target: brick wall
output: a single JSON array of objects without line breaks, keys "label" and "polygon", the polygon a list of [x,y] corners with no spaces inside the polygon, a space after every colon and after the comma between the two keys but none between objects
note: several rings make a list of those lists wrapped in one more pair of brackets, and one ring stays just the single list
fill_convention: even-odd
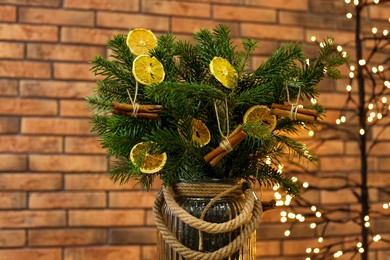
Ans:
[{"label": "brick wall", "polygon": [[[106,176],[108,166],[104,150],[100,148],[94,135],[89,132],[91,127],[89,113],[85,108],[83,97],[90,95],[95,79],[89,71],[89,61],[97,54],[107,55],[106,42],[113,34],[127,33],[129,28],[140,27],[148,28],[159,34],[169,31],[183,38],[189,38],[191,33],[203,27],[212,28],[219,23],[227,24],[236,38],[249,37],[261,41],[252,65],[257,65],[284,41],[302,41],[310,54],[314,48],[309,38],[314,35],[321,39],[329,35],[336,36],[336,44],[353,40],[353,22],[345,20],[346,6],[342,0],[179,0],[173,1],[111,0],[0,0],[0,230],[0,259],[64,260],[113,259],[155,259],[155,229],[151,208],[160,183],[156,183],[151,192],[145,194],[131,183],[124,186],[114,185]],[[265,214],[258,235],[257,249],[260,260],[304,259],[306,247],[314,241],[305,227],[300,228],[287,239],[282,235],[287,226],[279,222],[281,208]],[[323,172],[342,171],[355,175],[359,169],[355,143],[335,138],[327,142],[318,151],[322,158],[319,170]],[[388,175],[390,171],[390,131],[383,135],[381,146],[370,161],[370,169],[374,174],[369,180],[371,184],[390,185]],[[337,110],[344,102],[345,79],[336,83],[326,80],[321,87],[323,92],[321,100],[329,109],[327,121],[333,122],[338,115]],[[347,195],[314,192],[308,195],[317,203],[342,204],[351,200]],[[388,26],[389,5],[379,8],[373,8],[371,14],[383,29]],[[370,259],[390,259],[390,251],[384,246],[379,246]],[[348,236],[357,232],[355,228],[344,226],[333,231],[334,236]],[[376,225],[385,232],[390,233],[389,222],[381,218]],[[389,198],[375,193],[371,199],[377,204]],[[272,196],[272,192],[265,192],[263,197]]]}]

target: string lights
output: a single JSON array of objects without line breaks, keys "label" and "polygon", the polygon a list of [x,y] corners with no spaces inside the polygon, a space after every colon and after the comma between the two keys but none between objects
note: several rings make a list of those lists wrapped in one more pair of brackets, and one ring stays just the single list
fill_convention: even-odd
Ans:
[{"label": "string lights", "polygon": [[[382,242],[390,243],[390,240],[383,239],[381,235],[373,232],[373,218],[390,215],[375,211],[362,214],[363,211],[353,210],[348,207],[335,209],[324,206],[320,208],[304,198],[299,197],[292,203],[290,198],[284,197],[278,191],[279,187],[274,187],[278,207],[291,205],[280,213],[280,222],[291,224],[284,232],[284,236],[293,238],[295,224],[300,223],[309,227],[317,240],[317,246],[306,247],[306,260],[340,258],[352,259],[357,255],[361,255],[364,260],[368,259],[368,249],[371,244]],[[357,139],[362,138],[372,138],[372,144],[367,147],[367,156],[369,156],[379,135],[390,122],[386,124],[381,121],[390,115],[390,78],[389,80],[390,59],[379,62],[375,54],[390,46],[389,29],[381,29],[372,26],[370,35],[361,39],[365,42],[372,41],[371,49],[367,56],[356,59],[354,63],[349,64],[348,77],[349,81],[345,86],[347,97],[345,104],[341,110],[340,115],[334,122],[344,131]],[[326,240],[328,230],[332,223],[344,224],[351,223],[364,227],[367,232],[359,237],[349,239],[342,239],[338,242]],[[356,190],[362,187],[360,182],[352,180],[347,176],[336,176],[349,184],[338,187],[322,187],[310,184],[306,181],[302,183],[303,193],[310,190],[336,191],[344,189],[352,192],[359,202],[364,195],[356,193]],[[347,19],[360,19],[360,15],[356,12],[372,5],[379,5],[381,0],[345,0],[346,4],[354,5],[355,13],[349,12],[345,15]],[[361,80],[367,80],[368,91],[364,99],[364,108],[359,110],[359,101],[356,94],[362,89],[355,87]],[[336,50],[344,57],[349,56],[346,50],[347,44],[334,46]],[[332,217],[332,213],[338,211],[343,212],[349,212],[348,217],[338,218]],[[390,202],[384,202],[382,206],[384,211],[390,210]],[[317,43],[317,36],[311,36],[309,40],[322,46],[323,42]],[[380,133],[374,137],[373,126],[383,129],[374,133]],[[362,116],[365,123],[356,127],[357,122]],[[316,133],[312,130],[308,130],[308,137],[314,137]],[[303,208],[310,208],[303,213],[297,213]],[[299,181],[297,177],[291,177],[295,181]],[[314,105],[318,100],[311,100]],[[355,127],[347,126],[348,123]]]}]

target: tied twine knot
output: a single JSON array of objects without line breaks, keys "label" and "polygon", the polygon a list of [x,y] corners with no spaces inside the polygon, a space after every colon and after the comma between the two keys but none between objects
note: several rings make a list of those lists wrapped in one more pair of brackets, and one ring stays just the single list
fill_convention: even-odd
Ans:
[{"label": "tied twine knot", "polygon": [[301,93],[301,89],[300,85],[299,88],[296,101],[297,102],[293,103],[290,101],[289,90],[287,84],[286,85],[287,101],[289,105],[291,105],[290,113],[289,114],[289,118],[292,120],[297,120],[298,109],[302,108],[302,105],[299,104],[300,97]]},{"label": "tied twine knot", "polygon": [[[238,251],[258,227],[260,223],[263,210],[261,201],[257,200],[254,192],[247,183],[240,182],[240,183],[229,188],[221,192],[219,187],[216,197],[213,190],[216,184],[200,184],[196,187],[204,193],[213,194],[211,199],[204,209],[200,218],[196,218],[180,207],[174,199],[174,192],[172,187],[163,188],[159,195],[157,196],[153,210],[154,215],[157,227],[161,235],[167,244],[176,252],[186,259],[203,260],[218,260],[229,256]],[[241,227],[241,233],[232,241],[227,245],[213,252],[202,252],[202,237],[200,235],[199,250],[193,250],[182,244],[170,230],[165,222],[161,212],[164,201],[170,209],[173,214],[182,222],[198,230],[201,235],[203,231],[212,234],[217,234],[229,232]],[[215,223],[204,221],[203,219],[207,212],[217,200],[219,198],[238,191],[242,193],[246,186],[244,193],[245,197],[244,206],[241,212],[232,220],[222,223]],[[185,188],[180,189],[185,191]]]},{"label": "tied twine knot", "polygon": [[136,102],[138,91],[138,81],[136,81],[136,85],[135,89],[134,100],[132,97],[130,93],[129,89],[127,89],[127,92],[130,99],[131,103],[133,107],[133,110],[131,115],[134,117],[137,117],[140,106],[140,104]]},{"label": "tied twine knot", "polygon": [[224,108],[226,113],[226,123],[227,135],[224,134],[222,130],[219,115],[216,100],[214,100],[214,106],[219,132],[222,138],[222,140],[219,145],[222,149],[229,153],[230,152],[234,149],[233,148],[229,140],[228,141],[229,131],[229,113],[228,108],[227,99],[225,98]]}]

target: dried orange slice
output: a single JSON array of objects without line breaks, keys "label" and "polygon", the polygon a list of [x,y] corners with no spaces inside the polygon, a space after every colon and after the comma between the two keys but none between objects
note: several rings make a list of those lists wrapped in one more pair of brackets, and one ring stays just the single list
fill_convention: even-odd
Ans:
[{"label": "dried orange slice", "polygon": [[131,52],[136,55],[147,54],[152,49],[157,46],[157,39],[153,32],[149,30],[141,28],[137,28],[130,31],[127,37],[127,41],[126,42]]},{"label": "dried orange slice", "polygon": [[[191,139],[201,147],[202,147],[210,142],[211,138],[211,136],[210,132],[208,128],[202,121],[195,118],[192,121],[191,127],[192,133]],[[178,130],[180,135],[184,135],[180,128]],[[179,124],[180,125],[184,124],[183,123],[180,119]]]},{"label": "dried orange slice", "polygon": [[155,83],[160,83],[164,80],[165,74],[163,65],[154,57],[150,57],[149,55],[139,55],[133,62],[132,72],[136,80],[140,83],[145,85],[149,85]]},{"label": "dried orange slice", "polygon": [[142,160],[140,164],[140,168],[141,172],[148,174],[152,174],[160,171],[164,166],[167,160],[167,156],[166,153],[156,154],[152,154],[147,151],[149,151],[148,147],[150,144],[146,142],[142,142],[137,144],[131,149],[130,155],[130,159],[133,164],[136,164],[140,157]]},{"label": "dried orange slice", "polygon": [[251,122],[249,123],[254,123],[259,122],[264,125],[267,125],[271,131],[276,127],[277,120],[275,115],[271,115],[271,111],[267,106],[259,105],[255,105],[248,109],[245,114],[243,118],[244,123]]},{"label": "dried orange slice", "polygon": [[229,89],[232,89],[236,87],[237,83],[238,75],[234,67],[225,59],[221,57],[214,57],[211,61],[209,65],[211,74],[225,87]]}]

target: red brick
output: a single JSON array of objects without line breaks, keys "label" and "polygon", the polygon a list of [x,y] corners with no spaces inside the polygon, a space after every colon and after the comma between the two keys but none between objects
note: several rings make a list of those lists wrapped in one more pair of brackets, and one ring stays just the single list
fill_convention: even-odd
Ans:
[{"label": "red brick", "polygon": [[60,115],[64,117],[81,117],[88,118],[92,117],[92,112],[88,107],[88,103],[84,100],[63,100],[61,101],[60,102]]},{"label": "red brick", "polygon": [[27,204],[26,193],[24,192],[0,192],[0,209],[19,209],[26,208]]},{"label": "red brick", "polygon": [[15,78],[51,78],[51,71],[50,64],[38,62],[34,62],[12,61],[7,61],[3,60],[5,61],[0,61],[0,77]]},{"label": "red brick", "polygon": [[157,191],[153,192],[151,191],[147,192],[137,191],[134,191],[130,192],[110,192],[109,195],[109,207],[112,208],[152,208],[157,195]]},{"label": "red brick", "polygon": [[106,0],[87,0],[83,1],[73,0],[65,0],[64,3],[64,7],[67,8],[77,9],[108,10],[113,10],[127,12],[125,11],[135,12],[139,11],[139,1],[141,0],[119,0],[112,2],[114,1]]},{"label": "red brick", "polygon": [[308,0],[275,0],[271,1],[263,0],[249,0],[249,4],[251,5],[281,9],[301,10],[307,10],[308,8]]},{"label": "red brick", "polygon": [[319,144],[314,142],[313,144],[308,146],[310,151],[312,151],[315,155],[319,156],[326,155],[332,155],[343,154],[344,150],[344,143],[340,140],[327,140],[323,143]]},{"label": "red brick", "polygon": [[385,5],[375,6],[370,7],[370,17],[384,20],[388,21],[389,17],[390,10],[390,6],[388,4],[387,6]]},{"label": "red brick", "polygon": [[318,99],[318,100],[320,104],[328,109],[329,108],[335,108],[339,109],[340,108],[344,105],[347,98],[347,95],[342,93],[321,93],[321,94]]},{"label": "red brick", "polygon": [[62,188],[62,176],[59,174],[51,174],[53,173],[45,174],[22,174],[18,173],[16,174],[2,173],[0,176],[0,190],[7,191],[35,191],[54,190],[58,190]]},{"label": "red brick", "polygon": [[144,223],[144,217],[145,215],[143,210],[69,210],[69,225],[72,226],[135,226],[142,226]]},{"label": "red brick", "polygon": [[304,32],[302,28],[293,27],[277,25],[264,25],[256,24],[245,23],[241,24],[242,34],[243,37],[251,38],[264,39],[275,39],[287,41],[292,41],[290,40],[298,41],[302,41],[304,36]]},{"label": "red brick", "polygon": [[378,166],[378,170],[385,171],[389,171],[390,169],[390,158],[388,157],[386,158],[384,158],[380,159],[380,162]]},{"label": "red brick", "polygon": [[14,228],[43,227],[47,227],[64,226],[66,221],[65,211],[12,211],[0,211],[0,228]]},{"label": "red brick", "polygon": [[340,189],[342,190],[332,191],[321,191],[321,202],[324,204],[334,204],[341,203],[345,204],[352,203],[356,202],[357,199],[351,191],[352,190],[346,189]]},{"label": "red brick", "polygon": [[30,171],[47,172],[54,171],[65,172],[101,172],[107,170],[107,159],[103,156],[89,156],[63,155],[30,155],[29,166]]},{"label": "red brick", "polygon": [[54,152],[62,152],[62,137],[33,136],[26,136],[4,135],[0,135],[0,142],[1,144],[0,148],[0,152],[19,152],[17,153],[26,152],[39,152],[43,153]]},{"label": "red brick", "polygon": [[121,245],[134,244],[140,245],[155,244],[157,237],[157,232],[156,227],[137,227],[133,228],[114,228],[110,230],[109,239],[109,244],[123,244]]},{"label": "red brick", "polygon": [[88,26],[92,26],[94,23],[94,16],[93,12],[89,11],[74,11],[57,9],[37,8],[25,8],[21,7],[19,11],[19,18],[20,22],[29,23],[50,24],[67,25]]},{"label": "red brick", "polygon": [[179,2],[163,1],[150,1],[149,3],[142,6],[142,11],[146,13],[150,13],[154,14],[163,15],[181,16],[190,17],[196,17],[209,18],[211,14],[211,9],[210,4],[196,3]]},{"label": "red brick", "polygon": [[390,156],[390,142],[382,141],[375,145],[371,151],[370,155],[383,155]]},{"label": "red brick", "polygon": [[5,154],[0,154],[0,171],[25,171],[27,168],[27,162],[26,157],[25,155]]},{"label": "red brick", "polygon": [[[206,29],[213,30],[218,24],[218,22],[209,20],[190,18],[179,18],[173,17],[172,20],[172,25],[171,25],[173,33],[184,33],[191,34],[201,29]],[[238,36],[239,29],[237,25],[232,23],[230,24],[226,24],[229,28],[231,30],[231,34],[236,36],[237,34]]]},{"label": "red brick", "polygon": [[14,6],[0,6],[0,21],[11,22],[17,21],[16,20],[16,7]]},{"label": "red brick", "polygon": [[[26,239],[26,235],[24,230],[0,230],[0,248],[3,247],[21,247],[25,245]],[[1,256],[1,251],[3,250],[0,250],[0,258]]]},{"label": "red brick", "polygon": [[0,117],[0,133],[6,133],[8,134],[15,133],[19,132],[19,118],[13,117]]},{"label": "red brick", "polygon": [[373,135],[373,136],[377,136],[380,140],[390,140],[390,128],[388,127],[384,129],[380,128],[382,127],[377,127],[372,129],[373,133],[372,131]]},{"label": "red brick", "polygon": [[276,256],[281,254],[281,242],[279,241],[260,241],[256,242],[256,255],[259,256]]},{"label": "red brick", "polygon": [[0,58],[11,59],[23,59],[24,57],[24,44],[20,43],[3,42],[1,43],[0,54]]},{"label": "red brick", "polygon": [[2,98],[1,98],[0,99],[0,104],[2,104],[0,108],[0,114],[5,115],[57,115],[58,111],[57,110],[58,104],[57,106],[57,101],[49,100],[27,99]]},{"label": "red brick", "polygon": [[[336,17],[332,16],[326,16],[315,14],[311,14],[299,12],[285,12],[281,11],[283,12],[279,12],[279,20],[281,24],[285,24],[299,26],[303,26],[313,28],[336,28],[339,23],[339,21]],[[344,17],[341,18],[344,19]]]},{"label": "red brick", "polygon": [[307,29],[305,38],[307,42],[311,42],[310,38],[312,37],[310,36],[315,36],[319,42],[325,39],[330,36],[334,37],[334,40],[335,44],[345,44],[343,43],[347,42],[351,41],[349,40],[354,38],[354,34],[352,32],[342,31],[337,31],[314,29]]},{"label": "red brick", "polygon": [[142,259],[145,260],[153,260],[158,259],[157,249],[156,246],[142,246]]},{"label": "red brick", "polygon": [[88,154],[106,154],[106,150],[102,148],[97,138],[95,137],[66,137],[65,142],[65,152],[67,153]]},{"label": "red brick", "polygon": [[354,157],[322,157],[320,163],[320,169],[323,171],[349,171],[358,170],[360,167],[360,163],[358,158]]},{"label": "red brick", "polygon": [[84,82],[55,81],[50,81],[28,80],[22,80],[20,83],[20,91],[22,96],[37,97],[67,98],[82,98],[86,96],[90,96],[92,94],[92,90],[94,83]]},{"label": "red brick", "polygon": [[96,29],[82,28],[72,27],[63,27],[61,30],[61,42],[72,43],[80,43],[91,44],[106,45],[107,41],[113,37],[113,35],[120,34],[127,34],[129,30],[118,30]]},{"label": "red brick", "polygon": [[64,260],[97,260],[95,259],[104,260],[113,260],[111,259],[120,260],[129,260],[127,259],[136,260],[141,260],[141,251],[139,246],[113,246],[111,247],[96,247],[74,248],[65,248]]},{"label": "red brick", "polygon": [[3,249],[5,250],[0,250],[0,259],[4,260],[13,259],[17,260],[21,259],[48,260],[56,260],[61,259],[62,251],[61,249]]},{"label": "red brick", "polygon": [[58,29],[53,26],[30,25],[20,24],[0,24],[0,40],[11,40],[34,41],[41,41],[54,42],[58,40]]},{"label": "red brick", "polygon": [[102,174],[76,174],[78,175],[70,174],[66,174],[64,182],[65,182],[65,189],[68,190],[125,190],[140,189],[139,186],[134,187],[136,181],[132,181],[125,185],[121,185],[118,183],[114,183],[114,181],[110,179],[106,173]]},{"label": "red brick", "polygon": [[103,229],[48,229],[40,230],[32,229],[34,230],[29,230],[28,235],[29,246],[53,246],[76,245],[86,245],[101,244],[105,243],[106,237],[106,231]]},{"label": "red brick", "polygon": [[89,64],[69,63],[55,63],[54,66],[54,76],[56,79],[79,80],[95,80],[95,81],[100,77],[97,77],[90,71],[93,65]]},{"label": "red brick", "polygon": [[0,0],[0,3],[4,3],[20,5],[37,6],[44,6],[59,7],[60,5],[61,0],[33,0],[35,1],[27,0]]},{"label": "red brick", "polygon": [[213,5],[213,19],[232,21],[240,21],[261,22],[274,23],[276,20],[276,11],[274,10],[250,7],[230,6],[228,5]]},{"label": "red brick", "polygon": [[299,239],[290,240],[286,240],[282,242],[283,246],[283,255],[299,255],[299,254],[303,255],[306,253],[306,249],[315,247],[318,243],[314,238],[314,233],[313,235],[313,239],[307,239],[303,240]]},{"label": "red brick", "polygon": [[18,95],[18,82],[17,80],[13,80],[1,79],[0,82],[0,95],[3,96],[14,96]]},{"label": "red brick", "polygon": [[65,61],[90,61],[98,54],[104,55],[104,49],[99,47],[71,45],[47,44],[28,44],[27,49],[27,57],[30,59],[46,60]]},{"label": "red brick", "polygon": [[43,134],[66,135],[90,135],[91,124],[89,119],[74,119],[52,118],[22,118],[22,132],[26,134]]},{"label": "red brick", "polygon": [[106,194],[103,192],[31,192],[29,198],[29,208],[34,209],[39,209],[74,208],[102,208],[106,206]]},{"label": "red brick", "polygon": [[97,25],[102,27],[121,28],[129,29],[129,25],[132,28],[147,28],[151,30],[162,31],[169,31],[169,18],[167,17],[146,15],[142,14],[113,13],[109,12],[97,12]]}]

